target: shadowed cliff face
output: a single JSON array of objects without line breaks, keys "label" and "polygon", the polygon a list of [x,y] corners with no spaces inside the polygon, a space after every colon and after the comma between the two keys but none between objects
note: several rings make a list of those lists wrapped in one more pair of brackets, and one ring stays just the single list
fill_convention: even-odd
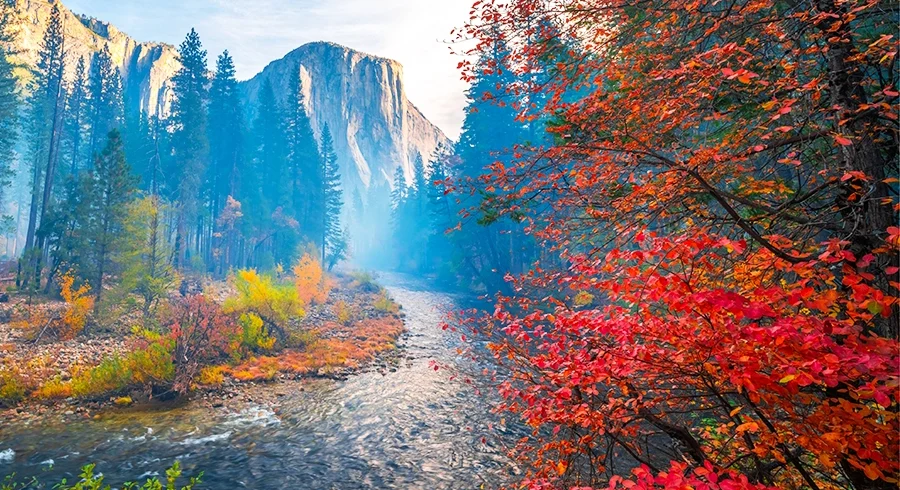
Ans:
[{"label": "shadowed cliff face", "polygon": [[[437,145],[449,142],[440,129],[430,123],[406,97],[402,77],[402,66],[394,61],[369,55],[330,43],[318,42],[301,46],[281,59],[271,63],[259,74],[240,85],[250,118],[255,114],[259,90],[264,81],[271,79],[276,94],[283,102],[289,94],[289,81],[294,69],[300,71],[313,128],[318,135],[325,122],[333,133],[347,197],[354,188],[362,190],[380,181],[390,183],[395,166],[402,165],[410,181],[415,152],[421,153],[426,162]],[[74,14],[62,5],[70,78],[79,57],[89,58],[108,44],[113,58],[120,68],[129,111],[138,108],[146,113],[167,115],[171,100],[171,78],[179,68],[176,49],[169,44],[137,42],[108,23]],[[23,61],[34,66],[53,3],[47,0],[17,0],[21,15],[19,45]]]},{"label": "shadowed cliff face", "polygon": [[438,144],[447,144],[448,140],[441,130],[429,122],[406,97],[402,76],[402,66],[395,61],[366,54],[332,43],[316,42],[301,46],[280,59],[271,63],[259,74],[242,84],[242,92],[252,113],[264,83],[270,80],[276,94],[283,102],[289,93],[289,82],[295,70],[300,71],[308,112],[316,134],[326,122],[333,133],[346,189],[364,188],[380,183],[390,183],[394,169],[399,165],[403,166],[409,182],[416,152],[421,153],[426,163]]},{"label": "shadowed cliff face", "polygon": [[[119,66],[127,101],[130,110],[136,107],[149,114],[164,114],[168,111],[170,80],[179,67],[175,48],[167,44],[136,41],[109,24],[98,20],[80,16],[69,11],[64,5],[60,5],[66,37],[65,48],[67,55],[67,77],[71,79],[77,59],[84,57],[88,66],[91,57],[108,44],[114,62]],[[45,0],[17,0],[21,18],[18,43],[23,61],[32,66],[36,64],[41,42],[49,20],[53,3]]]}]

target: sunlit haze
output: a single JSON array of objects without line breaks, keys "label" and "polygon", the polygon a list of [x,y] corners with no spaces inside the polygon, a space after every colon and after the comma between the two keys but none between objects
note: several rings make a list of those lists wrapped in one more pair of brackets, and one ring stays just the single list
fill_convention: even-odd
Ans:
[{"label": "sunlit haze", "polygon": [[177,45],[191,27],[196,27],[209,54],[210,65],[221,50],[228,49],[234,57],[239,79],[249,79],[267,65],[304,43],[321,40],[335,42],[357,50],[397,60],[403,65],[408,98],[451,138],[457,138],[463,115],[465,84],[461,81],[457,69],[458,58],[450,52],[451,30],[466,21],[471,0],[335,0],[326,2],[306,0],[159,0],[150,2],[139,0],[71,0],[64,3],[74,11],[109,22],[139,41],[161,41]]}]

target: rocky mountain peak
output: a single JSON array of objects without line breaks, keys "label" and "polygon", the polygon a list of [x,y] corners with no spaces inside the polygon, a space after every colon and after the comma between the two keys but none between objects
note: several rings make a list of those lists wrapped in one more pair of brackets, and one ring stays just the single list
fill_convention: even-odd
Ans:
[{"label": "rocky mountain peak", "polygon": [[[318,133],[327,122],[333,134],[346,190],[365,188],[375,183],[390,183],[394,169],[400,164],[410,179],[415,154],[420,152],[426,160],[438,145],[448,143],[446,136],[423,115],[407,98],[404,87],[402,66],[396,61],[364,53],[335,43],[320,41],[302,45],[278,60],[271,62],[263,71],[241,85],[249,117],[253,118],[261,84],[270,80],[279,98],[286,99],[292,70],[300,70],[313,129]],[[107,46],[119,67],[128,104],[137,104],[144,113],[167,115],[171,99],[171,78],[180,67],[175,47],[162,43],[136,41],[110,23],[82,14],[77,14],[60,4],[63,17],[70,76],[79,57],[89,58]],[[23,61],[33,66],[53,7],[59,0],[17,0],[22,22],[18,42]]]}]

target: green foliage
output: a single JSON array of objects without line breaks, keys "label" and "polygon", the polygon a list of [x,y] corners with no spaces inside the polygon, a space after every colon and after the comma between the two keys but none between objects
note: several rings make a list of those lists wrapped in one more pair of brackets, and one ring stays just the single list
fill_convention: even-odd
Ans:
[{"label": "green foliage", "polygon": [[377,282],[377,277],[372,272],[364,270],[351,271],[350,275],[353,280],[351,284],[351,287],[358,289],[364,292],[368,292],[372,293],[379,292],[383,289],[381,287]]},{"label": "green foliage", "polygon": [[[200,484],[203,473],[187,478],[187,483],[182,486],[178,486],[183,474],[180,462],[176,461],[171,467],[166,470],[166,477],[164,483],[157,478],[147,479],[143,484],[128,482],[122,486],[123,490],[183,490],[193,490]],[[56,490],[111,490],[112,486],[104,483],[105,477],[101,474],[95,474],[96,464],[88,464],[81,468],[79,476],[79,481],[71,485],[64,479],[51,487]],[[36,477],[23,482],[15,482],[15,475],[8,475],[0,484],[0,490],[24,490],[28,488],[43,488]]]},{"label": "green foliage", "polygon": [[109,357],[93,368],[75,374],[71,381],[71,391],[74,396],[89,397],[118,392],[133,386],[163,386],[171,384],[175,376],[175,367],[173,359],[174,343],[171,338],[145,330],[147,340],[146,345],[122,356]]},{"label": "green foliage", "polygon": [[115,356],[102,361],[97,367],[75,374],[71,382],[73,395],[84,397],[119,391],[130,385],[132,381],[132,372],[127,368],[127,364],[121,357]]},{"label": "green foliage", "polygon": [[161,204],[158,197],[148,196],[133,200],[128,206],[128,214],[124,224],[123,246],[117,258],[122,270],[115,293],[118,298],[123,299],[132,293],[137,293],[143,302],[141,306],[145,321],[149,321],[159,302],[172,288],[176,280],[176,275],[171,263],[172,250],[165,236],[162,215],[166,209]]},{"label": "green foliage", "polygon": [[100,151],[103,140],[109,132],[120,127],[124,115],[121,78],[118,69],[115,65],[108,45],[104,45],[94,58],[88,83],[89,87],[90,97],[87,102],[89,114],[90,133],[88,156],[93,155]]},{"label": "green foliage", "polygon": [[101,154],[95,159],[94,167],[82,180],[82,196],[77,218],[81,224],[83,262],[81,266],[82,274],[89,279],[97,297],[97,303],[101,303],[104,281],[110,275],[118,272],[118,262],[115,258],[126,248],[126,222],[128,217],[129,205],[133,197],[136,185],[136,181],[125,159],[124,147],[120,132],[114,128],[109,134],[106,146]]},{"label": "green foliage", "polygon": [[174,158],[171,168],[167,169],[166,174],[169,179],[168,188],[176,192],[171,196],[178,201],[176,231],[175,254],[176,267],[183,267],[187,265],[187,256],[189,228],[199,211],[199,201],[202,177],[205,171],[205,162],[208,151],[206,102],[208,81],[206,52],[196,31],[192,28],[179,47],[178,61],[182,64],[172,79],[174,100],[173,100],[171,121],[173,129],[172,142],[172,151]]},{"label": "green foliage", "polygon": [[340,222],[340,216],[343,206],[343,201],[341,183],[340,168],[334,148],[334,142],[329,128],[326,123],[322,129],[321,140],[321,151],[323,166],[323,228],[322,245],[323,263],[330,264],[329,269],[346,254],[347,240],[342,233]]},{"label": "green foliage", "polygon": [[289,169],[288,182],[290,184],[289,201],[299,224],[300,231],[307,240],[316,238],[322,235],[320,222],[317,218],[324,210],[324,195],[322,167],[323,163],[306,108],[299,66],[292,71],[286,114],[287,132],[286,130]]},{"label": "green foliage", "polygon": [[4,209],[6,198],[6,190],[14,174],[12,167],[15,145],[19,135],[21,101],[17,79],[15,74],[16,64],[10,60],[13,50],[15,11],[14,6],[5,1],[0,3],[0,209]]},{"label": "green foliage", "polygon": [[[229,200],[233,201],[238,194],[244,146],[243,129],[243,114],[239,96],[233,60],[226,49],[216,60],[216,71],[210,86],[209,101],[209,156],[210,164],[207,169],[204,185],[212,213],[213,223],[218,231],[233,231],[233,223],[228,220],[221,220],[222,213],[228,211]],[[219,243],[220,259],[218,265],[219,272],[226,270],[230,255],[224,255],[223,244]],[[233,234],[222,238],[233,241]],[[228,249],[233,247],[233,243],[227,243]]]},{"label": "green foliage", "polygon": [[263,352],[272,350],[276,339],[270,335],[261,318],[256,313],[245,313],[240,316],[239,323],[241,327],[241,336],[240,341],[241,349],[244,353]]},{"label": "green foliage", "polygon": [[373,305],[377,311],[388,314],[397,314],[399,310],[398,305],[388,296],[386,292],[382,290],[378,295],[375,300]]}]

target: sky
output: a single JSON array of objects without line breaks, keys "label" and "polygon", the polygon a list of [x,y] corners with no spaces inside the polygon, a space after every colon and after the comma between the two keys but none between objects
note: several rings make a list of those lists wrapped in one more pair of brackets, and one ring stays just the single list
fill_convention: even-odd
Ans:
[{"label": "sky", "polygon": [[219,53],[227,48],[234,58],[239,80],[249,79],[270,62],[280,58],[298,46],[311,41],[331,41],[361,51],[399,61],[403,65],[405,84],[409,100],[452,139],[457,138],[464,114],[465,88],[457,68],[460,57],[450,51],[460,49],[452,43],[451,30],[465,23],[473,0],[125,0],[62,0],[71,10],[109,22],[138,41],[159,41],[178,45],[191,28],[196,28],[207,51],[211,67]]}]

